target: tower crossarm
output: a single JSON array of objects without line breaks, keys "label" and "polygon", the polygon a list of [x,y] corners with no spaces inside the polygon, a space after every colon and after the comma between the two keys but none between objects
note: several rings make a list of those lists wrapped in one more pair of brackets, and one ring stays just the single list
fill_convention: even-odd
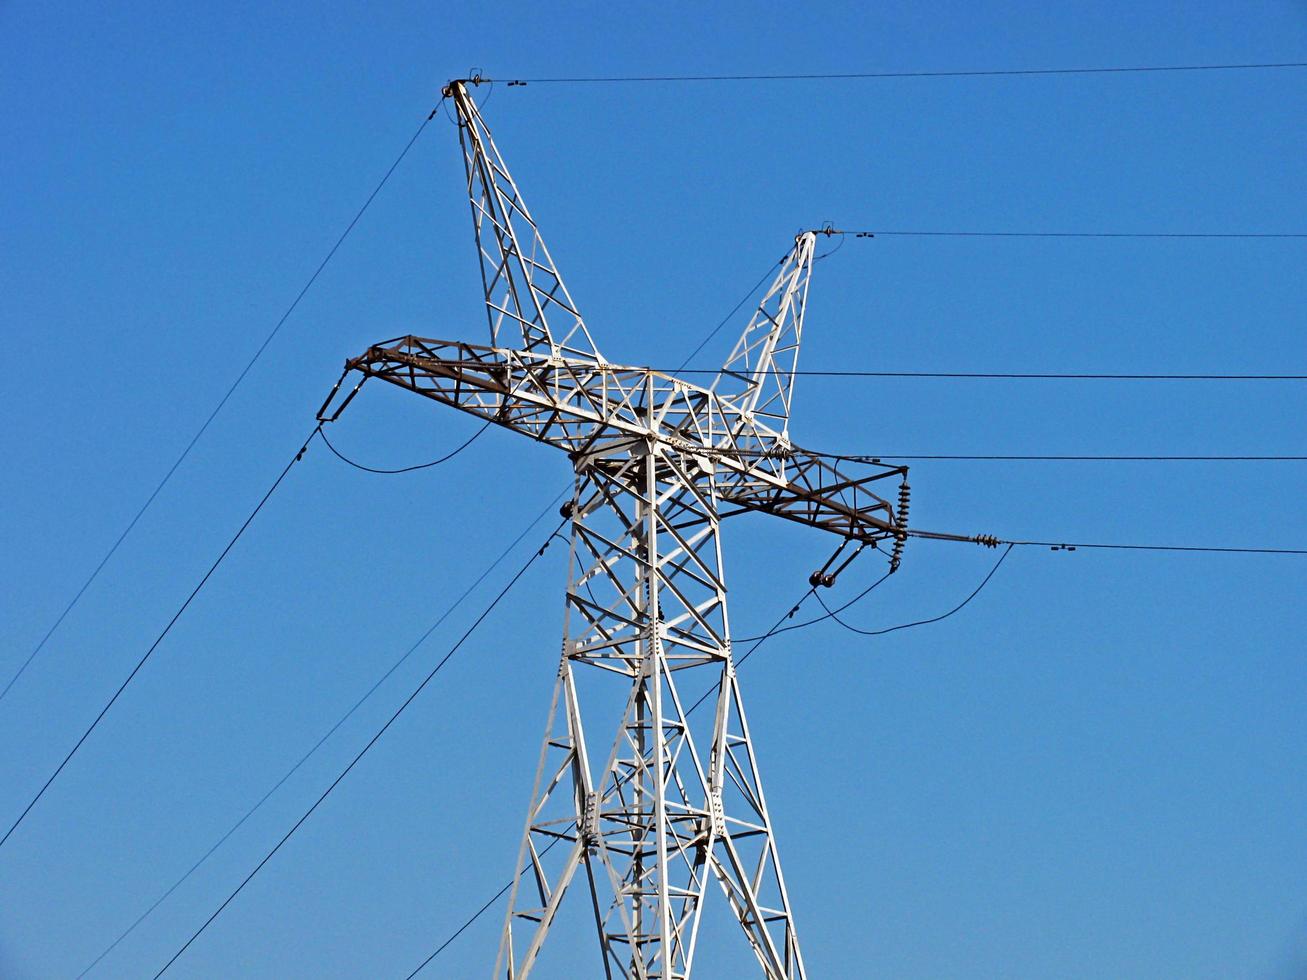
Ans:
[{"label": "tower crossarm", "polygon": [[794,448],[785,458],[783,468],[772,473],[760,472],[757,463],[744,466],[724,479],[719,476],[718,487],[723,503],[739,510],[723,509],[722,517],[747,510],[769,513],[860,541],[871,542],[899,537],[903,529],[893,506],[876,492],[890,478],[904,476],[905,468],[873,465],[857,475],[845,473],[821,457]]},{"label": "tower crossarm", "polygon": [[350,393],[338,401],[339,382],[318,414],[321,421],[335,421],[365,379],[375,377],[566,451],[580,469],[588,458],[610,455],[625,445],[652,445],[703,484],[712,483],[725,515],[749,510],[769,513],[865,542],[896,536],[898,528],[893,507],[873,491],[878,481],[902,472],[901,468],[862,464],[859,475],[848,475],[821,457],[781,444],[772,430],[738,407],[733,399],[657,371],[534,352],[407,336],[376,344],[346,364],[346,374],[356,370],[364,376]]}]

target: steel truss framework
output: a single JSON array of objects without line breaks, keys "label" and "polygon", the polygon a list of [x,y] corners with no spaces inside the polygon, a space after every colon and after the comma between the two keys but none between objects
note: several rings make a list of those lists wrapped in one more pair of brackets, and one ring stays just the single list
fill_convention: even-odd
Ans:
[{"label": "steel truss framework", "polygon": [[[903,468],[866,465],[853,476],[791,445],[787,424],[816,235],[801,234],[712,387],[701,387],[650,369],[611,365],[600,355],[464,82],[452,82],[445,92],[456,107],[492,346],[406,337],[375,345],[346,365],[363,376],[342,398],[339,382],[318,417],[336,420],[367,378],[375,377],[565,450],[575,467],[575,492],[564,512],[571,518],[571,553],[562,654],[494,974],[518,980],[531,974],[565,897],[582,891],[596,930],[605,978],[689,979],[705,894],[714,878],[766,978],[793,980],[806,975],[732,654],[720,536],[721,519],[743,511],[762,511],[832,532],[841,539],[835,557],[890,541],[894,568],[906,533],[906,513],[873,492],[882,480],[905,475]],[[692,719],[681,690],[716,690],[713,711]]]}]

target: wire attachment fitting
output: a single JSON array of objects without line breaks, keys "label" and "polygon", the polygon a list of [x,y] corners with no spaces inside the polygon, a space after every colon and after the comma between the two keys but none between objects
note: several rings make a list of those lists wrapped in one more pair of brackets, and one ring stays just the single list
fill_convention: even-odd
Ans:
[{"label": "wire attachment fitting", "polygon": [[837,566],[834,565],[845,549],[854,539],[846,538],[821,568],[816,570],[810,575],[808,580],[810,585],[813,589],[820,587],[830,588],[834,586],[838,576],[867,546],[868,542],[864,541],[859,541],[857,546],[847,558]]}]

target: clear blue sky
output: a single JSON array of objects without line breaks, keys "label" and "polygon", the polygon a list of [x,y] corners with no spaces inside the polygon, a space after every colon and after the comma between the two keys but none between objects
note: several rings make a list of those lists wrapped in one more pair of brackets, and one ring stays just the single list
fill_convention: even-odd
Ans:
[{"label": "clear blue sky", "polygon": [[[0,310],[6,343],[0,669],[15,670],[200,424],[452,76],[860,71],[1305,60],[1304,3],[1186,4],[651,5],[643,12],[598,5],[0,4],[0,80],[8,137],[0,162]],[[742,672],[801,935],[813,977],[1307,977],[1307,675],[1304,559],[1017,550],[977,602],[943,624],[866,640],[829,624],[768,643]],[[631,363],[677,363],[804,227],[823,221],[880,229],[1307,231],[1307,72],[1280,72],[700,86],[496,88],[484,111],[605,354]],[[563,456],[496,430],[448,466],[403,477],[368,477],[313,448],[140,676],[0,854],[0,976],[73,977],[229,827],[568,481]],[[511,873],[558,649],[565,556],[555,548],[289,845],[170,971],[171,977],[401,977]],[[0,807],[6,827],[163,625],[293,451],[345,358],[398,333],[485,340],[455,130],[438,118],[150,513],[0,708]],[[1306,373],[1307,242],[915,240],[848,241],[813,277],[803,366],[914,370]],[[801,381],[792,431],[799,443],[855,453],[1303,453],[1307,386]],[[913,519],[921,526],[1016,537],[1307,547],[1304,465],[936,464],[913,467]],[[92,975],[149,977],[305,808],[543,537],[539,530],[333,740]],[[831,542],[752,517],[726,529],[735,628],[758,633],[801,591]],[[463,441],[475,423],[399,392],[368,389],[333,432],[339,446],[374,466],[421,462]],[[995,557],[979,549],[914,543],[901,573],[849,615],[862,627],[943,612],[974,587]],[[450,947],[430,976],[488,974],[502,917],[499,907]],[[736,977],[740,948],[712,894],[700,964],[704,977]],[[592,965],[588,935],[565,932],[559,960]],[[880,572],[869,564],[846,572],[837,600]],[[730,330],[704,353],[704,366],[725,356]]]}]

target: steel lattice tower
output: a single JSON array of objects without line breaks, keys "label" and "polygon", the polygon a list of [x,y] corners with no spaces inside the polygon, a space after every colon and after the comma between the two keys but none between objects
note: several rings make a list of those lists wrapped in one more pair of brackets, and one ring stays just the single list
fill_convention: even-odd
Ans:
[{"label": "steel lattice tower", "polygon": [[[715,382],[706,388],[651,369],[612,365],[600,355],[464,82],[452,82],[444,92],[456,109],[490,328],[491,346],[407,336],[375,345],[346,365],[364,376],[334,408],[339,383],[318,417],[334,421],[368,377],[376,377],[562,449],[576,471],[573,497],[563,508],[572,528],[563,647],[495,971],[514,980],[529,976],[568,892],[591,909],[606,977],[688,980],[709,879],[715,879],[767,978],[805,978],[806,974],[733,659],[719,531],[724,516],[759,510],[834,533],[840,548],[812,584],[838,561],[881,541],[893,542],[893,568],[906,535],[906,514],[871,491],[878,481],[905,474],[902,467],[866,466],[854,476],[792,446],[787,429],[816,233],[801,233]],[[714,692],[696,719],[686,697]]]}]

